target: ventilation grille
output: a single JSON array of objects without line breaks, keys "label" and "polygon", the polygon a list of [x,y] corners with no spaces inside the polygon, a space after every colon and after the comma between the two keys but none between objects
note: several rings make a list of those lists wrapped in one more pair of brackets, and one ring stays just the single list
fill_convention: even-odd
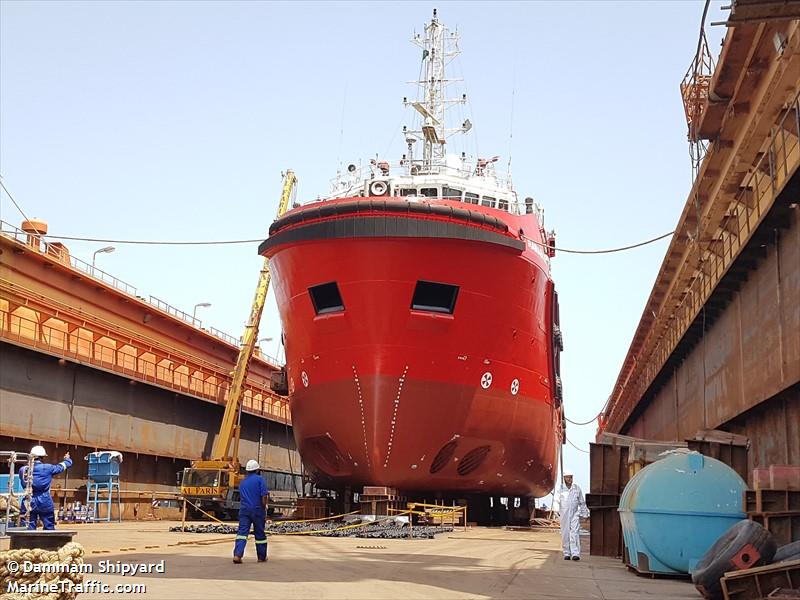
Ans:
[{"label": "ventilation grille", "polygon": [[443,446],[437,454],[433,461],[429,470],[432,475],[442,470],[452,458],[458,444],[457,440],[452,440]]},{"label": "ventilation grille", "polygon": [[459,475],[464,476],[476,470],[485,460],[492,448],[489,445],[477,447],[468,452],[461,460],[458,466],[457,471]]}]

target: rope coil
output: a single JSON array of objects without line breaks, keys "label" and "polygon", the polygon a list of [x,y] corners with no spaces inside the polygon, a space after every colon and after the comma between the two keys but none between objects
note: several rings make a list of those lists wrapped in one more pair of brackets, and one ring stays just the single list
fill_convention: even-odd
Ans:
[{"label": "rope coil", "polygon": [[[73,600],[79,592],[69,590],[71,586],[64,586],[64,582],[72,582],[73,586],[83,583],[83,574],[80,567],[84,562],[84,549],[78,542],[70,542],[56,551],[37,549],[14,549],[0,552],[0,596],[4,600]],[[49,593],[33,592],[25,592],[7,593],[13,584],[39,588],[56,584],[59,591]],[[23,566],[28,562],[36,565],[49,564],[54,565],[53,572],[39,572],[41,569],[30,569],[28,573]],[[17,563],[17,569],[13,572],[8,568],[9,563]]]}]

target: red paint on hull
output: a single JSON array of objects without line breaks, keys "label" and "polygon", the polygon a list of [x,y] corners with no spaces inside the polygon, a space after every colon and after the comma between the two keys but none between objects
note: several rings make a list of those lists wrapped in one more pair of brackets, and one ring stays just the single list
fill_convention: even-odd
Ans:
[{"label": "red paint on hull", "polygon": [[[528,244],[524,250],[472,239],[335,235],[285,242],[266,249],[287,344],[286,350],[294,433],[302,456],[323,482],[388,485],[407,491],[459,491],[511,495],[546,495],[553,487],[562,410],[553,399],[552,312],[553,293],[546,260]],[[411,310],[411,299],[419,279],[459,286],[458,297],[453,315]],[[331,281],[336,281],[346,310],[317,316],[307,288]],[[489,209],[479,209],[508,223],[510,231],[540,231],[535,215],[516,216]],[[314,211],[319,202],[293,211]],[[485,387],[488,372],[492,382]]]}]

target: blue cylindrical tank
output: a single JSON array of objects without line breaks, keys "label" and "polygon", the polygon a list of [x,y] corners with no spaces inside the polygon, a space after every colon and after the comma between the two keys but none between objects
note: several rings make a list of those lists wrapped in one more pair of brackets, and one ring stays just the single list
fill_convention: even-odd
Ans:
[{"label": "blue cylindrical tank", "polygon": [[641,572],[664,573],[689,573],[715,541],[734,524],[746,517],[742,507],[746,484],[735,471],[720,461],[692,451],[682,449],[668,452],[666,456],[641,470],[627,484],[620,499],[619,511],[625,546],[631,566]]}]

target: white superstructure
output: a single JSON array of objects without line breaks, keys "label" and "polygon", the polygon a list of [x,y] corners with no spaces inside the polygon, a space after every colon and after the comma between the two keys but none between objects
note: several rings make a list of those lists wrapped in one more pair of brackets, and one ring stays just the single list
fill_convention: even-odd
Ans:
[{"label": "white superstructure", "polygon": [[435,9],[432,20],[426,25],[424,35],[416,34],[411,41],[422,49],[423,68],[420,79],[411,83],[417,84],[418,95],[416,100],[403,99],[404,106],[414,108],[415,124],[413,128],[403,127],[407,151],[399,162],[394,163],[375,157],[367,166],[350,164],[345,173],[340,172],[333,181],[331,193],[324,200],[348,197],[395,196],[458,201],[517,214],[531,213],[538,209],[530,197],[520,203],[509,176],[501,179],[494,166],[499,157],[469,159],[463,151],[460,155],[446,152],[448,140],[454,136],[468,134],[473,124],[466,118],[458,128],[447,128],[447,110],[454,105],[467,103],[466,93],[455,99],[446,98],[447,85],[460,80],[446,78],[446,67],[460,52],[458,45],[459,35],[440,24]]}]

